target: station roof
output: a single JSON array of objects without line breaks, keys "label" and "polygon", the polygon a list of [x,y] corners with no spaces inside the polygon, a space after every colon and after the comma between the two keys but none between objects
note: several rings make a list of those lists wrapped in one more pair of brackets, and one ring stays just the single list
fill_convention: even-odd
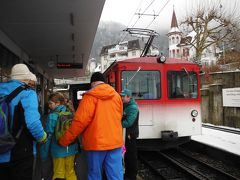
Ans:
[{"label": "station roof", "polygon": [[[2,0],[0,4],[0,35],[5,34],[16,46],[21,48],[28,56],[27,61],[28,63],[39,67],[51,77],[54,78],[66,78],[83,76],[88,61],[95,35],[104,4],[106,0],[25,0],[17,0],[13,1],[9,0]],[[83,68],[73,69],[56,69],[56,63],[64,63],[68,63],[83,64]],[[18,56],[26,61],[21,52]],[[0,44],[4,40],[0,38]]]}]

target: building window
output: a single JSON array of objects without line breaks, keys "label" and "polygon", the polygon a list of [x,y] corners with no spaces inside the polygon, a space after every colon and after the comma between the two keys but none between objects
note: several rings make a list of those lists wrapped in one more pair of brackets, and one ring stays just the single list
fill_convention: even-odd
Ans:
[{"label": "building window", "polygon": [[176,39],[176,43],[179,43],[179,37],[177,35]]},{"label": "building window", "polygon": [[107,68],[107,65],[104,65],[104,70],[108,69]]},{"label": "building window", "polygon": [[186,57],[186,53],[184,48],[183,51],[183,57]]},{"label": "building window", "polygon": [[185,50],[186,54],[186,57],[190,56],[189,55],[189,49],[187,49]]},{"label": "building window", "polygon": [[180,57],[179,49],[177,49],[177,57]]},{"label": "building window", "polygon": [[113,58],[117,56],[115,54],[111,54],[110,57],[111,58]]},{"label": "building window", "polygon": [[123,53],[122,56],[128,56],[128,55],[127,51],[126,53]]},{"label": "building window", "polygon": [[136,56],[136,51],[132,51],[132,56]]},{"label": "building window", "polygon": [[107,60],[107,55],[104,55],[104,60]]}]

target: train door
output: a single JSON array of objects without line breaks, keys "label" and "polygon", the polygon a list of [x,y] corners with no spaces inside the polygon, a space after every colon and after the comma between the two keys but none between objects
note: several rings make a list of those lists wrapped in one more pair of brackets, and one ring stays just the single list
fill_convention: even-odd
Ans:
[{"label": "train door", "polygon": [[156,102],[160,100],[161,95],[160,84],[160,71],[158,70],[147,70],[147,69],[136,71],[137,70],[132,70],[128,69],[130,70],[125,70],[121,72],[121,87],[122,89],[127,88],[131,90],[133,98],[137,101],[139,108],[140,112],[139,117],[139,132],[140,130],[139,138],[149,138],[155,136],[159,136],[155,134],[154,133],[153,129],[154,125],[154,121],[155,115],[154,110]]},{"label": "train door", "polygon": [[82,98],[81,94],[82,95],[85,92],[91,88],[91,87],[90,83],[84,83],[82,84],[74,84],[70,85],[70,89],[69,91],[70,95],[69,95],[71,98],[73,102],[74,108],[77,109],[78,105]]},{"label": "train door", "polygon": [[179,66],[172,65],[174,66],[168,66],[165,71],[166,75],[167,93],[167,100],[165,104],[166,108],[165,115],[165,127],[167,127],[173,131],[178,133],[178,137],[182,137],[200,134],[201,132],[201,110],[199,94],[198,90],[199,88],[198,84],[199,78],[197,69],[195,69],[193,65],[183,67]]}]

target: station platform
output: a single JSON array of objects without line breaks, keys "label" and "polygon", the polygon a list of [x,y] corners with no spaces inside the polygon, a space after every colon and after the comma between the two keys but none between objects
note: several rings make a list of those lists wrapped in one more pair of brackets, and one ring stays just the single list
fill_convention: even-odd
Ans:
[{"label": "station platform", "polygon": [[[240,135],[238,134],[231,133],[208,128],[202,127],[202,134],[200,135],[193,136],[192,135],[191,140],[196,141],[209,146],[229,152],[236,155],[240,156]],[[50,157],[46,162],[42,163],[39,157],[37,157],[36,164],[36,166],[34,174],[34,180],[51,180],[52,170],[52,166]],[[82,150],[82,151],[78,156],[77,154],[76,162],[75,167],[76,165],[76,171],[78,178],[79,179],[86,180],[87,178],[87,169],[86,154],[84,150]],[[141,177],[137,177],[138,180],[142,180]],[[240,129],[235,129],[239,130],[240,132]]]},{"label": "station platform", "polygon": [[[240,156],[240,135],[238,134],[231,133],[217,130],[208,128],[202,127],[202,135],[198,135],[194,136],[191,137],[191,140],[195,141],[211,146]],[[240,128],[235,130],[239,130],[240,132]],[[232,129],[234,128],[230,128],[228,129]]]},{"label": "station platform", "polygon": [[[51,179],[52,175],[52,161],[50,157],[48,157],[47,161],[43,162],[41,162],[39,155],[39,153],[36,158],[35,168],[34,168],[35,170],[33,175],[33,179],[36,180],[53,180]],[[86,154],[84,150],[82,150],[80,154],[76,155],[75,169],[77,177],[82,180],[87,180],[87,169]]]}]

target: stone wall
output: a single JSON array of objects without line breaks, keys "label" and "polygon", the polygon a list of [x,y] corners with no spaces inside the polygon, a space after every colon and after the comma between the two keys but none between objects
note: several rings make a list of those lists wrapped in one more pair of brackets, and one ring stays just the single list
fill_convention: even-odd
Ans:
[{"label": "stone wall", "polygon": [[240,87],[240,71],[236,71],[232,72],[225,72],[211,73],[207,75],[202,73],[201,78],[201,94],[202,116],[202,121],[205,123],[211,123],[211,124],[227,126],[231,127],[240,128],[240,107],[223,107],[222,96],[222,89],[225,88],[231,88]]}]

